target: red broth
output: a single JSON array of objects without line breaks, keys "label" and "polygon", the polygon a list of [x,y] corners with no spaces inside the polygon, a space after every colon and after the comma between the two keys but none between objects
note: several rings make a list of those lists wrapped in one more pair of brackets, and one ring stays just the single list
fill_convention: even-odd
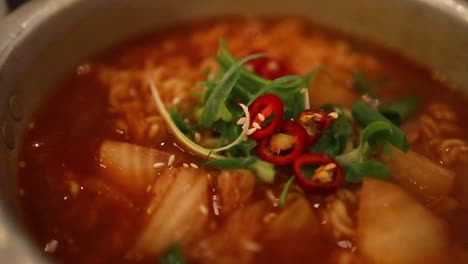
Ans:
[{"label": "red broth", "polygon": [[[171,153],[177,157],[178,166],[192,163],[200,165],[204,162],[178,147],[174,137],[164,128],[148,94],[132,76],[144,73],[149,68],[160,67],[161,92],[168,105],[179,105],[181,109],[189,109],[198,102],[195,94],[201,91],[199,83],[204,80],[204,70],[215,64],[212,58],[216,54],[219,39],[224,36],[230,50],[238,58],[259,50],[284,61],[295,74],[304,74],[319,67],[328,73],[318,75],[310,90],[311,104],[338,103],[348,107],[361,96],[353,87],[353,77],[356,70],[362,70],[372,80],[385,75],[389,82],[377,92],[383,99],[390,100],[405,95],[418,95],[422,103],[416,115],[403,125],[411,144],[411,149],[455,175],[456,188],[446,196],[422,195],[416,191],[404,189],[421,204],[444,222],[449,231],[449,255],[455,256],[451,263],[462,263],[468,257],[468,184],[466,172],[468,130],[466,105],[467,99],[458,89],[438,79],[436,74],[383,47],[314,25],[299,19],[285,18],[270,20],[260,19],[224,18],[186,25],[182,25],[134,39],[82,62],[60,79],[50,95],[43,103],[29,123],[20,156],[18,194],[31,230],[44,253],[59,263],[158,263],[158,254],[133,256],[132,252],[145,225],[152,194],[150,190],[138,193],[130,192],[123,184],[116,184],[104,177],[99,155],[100,144],[106,140],[135,144]],[[251,198],[232,212],[216,215],[210,208],[208,220],[200,234],[182,246],[182,250],[191,263],[372,263],[361,256],[357,227],[358,202],[344,202],[351,224],[351,234],[336,234],[335,227],[327,222],[329,212],[334,196],[304,195],[297,187],[291,194],[305,198],[306,204],[296,203],[298,207],[307,206],[316,222],[296,232],[273,236],[268,231],[268,217],[273,217],[286,209],[275,206],[274,199],[281,192],[288,175],[281,171],[275,185],[268,185],[257,182]],[[256,239],[239,245],[238,232],[250,234]],[[359,199],[360,185],[348,185],[344,187]],[[241,214],[252,216],[260,214],[261,223],[253,222]],[[210,185],[210,198],[218,192],[216,185]],[[124,91],[118,91],[118,84],[122,84]],[[234,217],[236,210],[241,212],[239,217]],[[222,231],[229,235],[221,238]],[[300,221],[293,217],[290,222]],[[220,172],[210,171],[214,175]]]}]

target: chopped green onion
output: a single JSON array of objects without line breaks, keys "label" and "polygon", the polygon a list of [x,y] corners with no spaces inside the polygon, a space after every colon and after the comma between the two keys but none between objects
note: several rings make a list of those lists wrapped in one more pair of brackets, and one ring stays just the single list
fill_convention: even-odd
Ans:
[{"label": "chopped green onion", "polygon": [[380,121],[375,121],[366,126],[366,127],[362,132],[361,134],[360,145],[361,150],[365,150],[364,149],[365,144],[369,144],[368,145],[375,148],[375,144],[379,141],[381,141],[388,140],[390,137],[392,132],[392,128],[388,122]]},{"label": "chopped green onion", "polygon": [[[219,56],[216,57],[217,61],[222,68],[226,71],[230,68],[236,63],[236,61],[232,54],[231,54],[227,48],[225,40],[221,37],[220,41]],[[259,84],[262,86],[268,83],[269,81],[247,70],[243,69],[241,71],[241,76],[239,80],[240,83],[245,86],[249,86],[249,84]]]},{"label": "chopped green onion", "polygon": [[391,129],[391,133],[387,140],[393,145],[406,153],[409,149],[409,144],[405,134],[401,129],[396,126],[389,120],[380,113],[364,102],[360,101],[354,104],[352,108],[352,114],[355,119],[365,126],[370,124],[375,121],[381,121],[385,122],[389,125]]},{"label": "chopped green onion", "polygon": [[174,245],[169,246],[162,254],[159,260],[159,264],[186,264],[188,263],[183,255],[181,248],[176,244],[172,244]]},{"label": "chopped green onion", "polygon": [[336,159],[344,168],[346,176],[346,181],[355,183],[362,181],[362,178],[367,176],[382,179],[388,179],[389,171],[385,165],[375,160],[369,160],[367,157],[367,153],[369,149],[375,149],[378,143],[383,141],[384,147],[386,140],[387,142],[392,135],[392,129],[388,122],[380,121],[374,121],[367,126],[361,133],[359,146],[351,151],[347,153],[337,156]]},{"label": "chopped green onion", "polygon": [[354,73],[354,77],[353,86],[355,87],[363,94],[367,94],[374,97],[376,94],[376,90],[386,84],[388,80],[384,77],[372,81],[368,79],[365,75],[363,71],[359,70],[358,70]]},{"label": "chopped green onion", "polygon": [[231,147],[230,149],[226,150],[226,155],[228,156],[239,157],[248,156],[250,155],[252,150],[256,147],[257,143],[255,140],[249,139],[245,141],[243,141],[235,146]]},{"label": "chopped green onion", "polygon": [[275,166],[273,164],[260,160],[256,161],[256,162],[249,166],[249,170],[250,170],[262,181],[266,183],[273,183],[275,179],[275,174],[276,174],[275,170]]},{"label": "chopped green onion", "polygon": [[344,166],[346,177],[347,182],[357,183],[362,181],[364,177],[371,177],[383,180],[389,180],[389,168],[383,164],[375,160],[367,160],[362,162],[349,164]]},{"label": "chopped green onion", "polygon": [[[300,93],[302,89],[307,88],[315,75],[315,70],[304,77],[296,75],[283,76],[274,80],[267,80],[243,68],[239,68],[240,75],[237,81],[226,100],[227,104],[241,101],[248,105],[261,95],[267,93],[271,93],[279,96],[284,103],[285,107],[284,118],[295,118],[300,111],[304,110],[306,103],[306,93]],[[225,41],[221,38],[220,45],[219,54],[216,58],[218,63],[221,67],[221,69],[227,72],[233,68],[238,63],[226,47]],[[215,89],[212,84],[203,86],[207,88],[203,101],[205,102]],[[233,110],[228,105],[228,109]],[[257,54],[259,57],[263,54]]]},{"label": "chopped green onion", "polygon": [[248,104],[249,105],[258,97],[263,94],[268,93],[274,93],[274,89],[289,89],[301,86],[302,89],[305,82],[304,81],[304,77],[300,76],[293,75],[289,75],[287,76],[283,76],[276,79],[267,83],[264,85],[254,93]]},{"label": "chopped green onion", "polygon": [[155,101],[156,106],[160,113],[163,118],[171,129],[178,140],[188,148],[192,150],[194,153],[204,157],[205,158],[216,159],[220,159],[225,157],[215,153],[229,149],[234,146],[241,143],[246,137],[246,136],[250,122],[250,116],[248,110],[246,106],[240,103],[240,106],[243,110],[245,114],[246,122],[242,127],[242,131],[238,138],[229,144],[223,147],[218,148],[209,150],[195,143],[191,140],[180,130],[172,119],[169,113],[166,109],[154,82],[151,78],[148,78],[149,83],[152,94]]},{"label": "chopped green onion", "polygon": [[249,128],[250,120],[250,114],[247,107],[243,104],[239,104],[239,106],[243,109],[245,116],[246,120],[245,122],[242,126],[242,131],[240,135],[232,142],[229,144],[222,147],[217,148],[212,150],[214,153],[219,152],[230,149],[231,148],[239,144],[247,138],[247,133]]},{"label": "chopped green onion", "polygon": [[380,111],[384,116],[393,121],[398,126],[403,122],[407,120],[417,109],[419,105],[419,101],[420,101],[419,97],[413,96],[409,96],[395,101],[388,105],[381,108]]},{"label": "chopped green onion", "polygon": [[225,103],[227,99],[233,88],[239,79],[240,75],[240,71],[243,64],[253,59],[262,57],[263,55],[259,54],[255,54],[247,57],[237,62],[226,72],[222,78],[213,89],[210,94],[207,100],[205,105],[201,116],[199,120],[199,124],[205,127],[211,127],[218,118],[221,110],[227,110]]},{"label": "chopped green onion", "polygon": [[347,143],[348,139],[352,136],[353,132],[352,125],[350,121],[346,117],[342,109],[338,107],[330,106],[324,106],[323,109],[327,111],[330,110],[338,112],[338,117],[329,128],[324,132],[316,143],[309,150],[310,152],[321,153],[329,156],[334,157],[342,153]]},{"label": "chopped green onion", "polygon": [[242,158],[233,157],[217,160],[212,160],[207,162],[203,164],[203,166],[212,167],[220,169],[231,169],[244,168],[248,167],[254,163],[255,162],[259,160],[257,157],[253,156],[248,156],[250,157]]},{"label": "chopped green onion", "polygon": [[194,142],[189,138],[180,130],[172,119],[164,104],[153,80],[151,77],[148,77],[148,81],[155,103],[156,107],[174,135],[178,140],[180,142],[194,153],[205,158],[216,159],[220,159],[225,157],[220,155],[211,152],[213,151],[200,146]]},{"label": "chopped green onion", "polygon": [[244,168],[249,170],[253,172],[258,178],[264,182],[269,183],[274,183],[275,171],[274,165],[264,161],[255,156],[248,156],[250,157],[242,158],[233,157],[222,159],[209,161],[204,164],[204,166],[217,168],[220,169],[239,169]]},{"label": "chopped green onion", "polygon": [[291,176],[284,187],[279,198],[279,200],[278,205],[283,206],[286,204],[288,192],[289,192],[290,187],[295,180],[295,177],[293,176]]},{"label": "chopped green onion", "polygon": [[354,163],[361,162],[368,157],[366,157],[367,152],[370,146],[375,149],[375,144],[379,141],[383,141],[387,139],[392,131],[390,127],[387,122],[375,121],[370,124],[363,130],[361,134],[359,146],[351,151],[347,153],[337,156],[336,159],[341,165],[348,165]]},{"label": "chopped green onion", "polygon": [[169,113],[172,119],[181,132],[185,134],[189,134],[193,132],[192,131],[188,125],[184,122],[184,119],[182,115],[173,108],[171,108],[170,110],[169,108]]}]

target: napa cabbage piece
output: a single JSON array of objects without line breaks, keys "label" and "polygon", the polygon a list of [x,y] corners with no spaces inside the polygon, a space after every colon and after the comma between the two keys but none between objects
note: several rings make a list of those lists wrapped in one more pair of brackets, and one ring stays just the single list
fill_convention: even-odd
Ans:
[{"label": "napa cabbage piece", "polygon": [[358,243],[362,255],[372,263],[389,264],[450,263],[447,252],[449,248],[449,239],[442,221],[426,208],[399,187],[390,183],[365,177],[361,191],[358,215]]},{"label": "napa cabbage piece", "polygon": [[[261,239],[263,250],[259,254],[257,261],[263,263],[277,263],[281,264],[294,263],[311,263],[310,255],[312,254],[320,260],[320,256],[326,257],[327,252],[326,247],[320,237],[320,222],[317,216],[310,206],[308,201],[302,196],[298,196],[290,198],[282,211],[268,223]],[[279,250],[278,245],[286,245]]]},{"label": "napa cabbage piece", "polygon": [[164,171],[156,181],[153,186],[153,197],[146,211],[150,214],[147,219],[144,228],[139,237],[133,251],[134,255],[154,256],[158,255],[169,246],[175,243],[183,247],[197,237],[207,222],[208,218],[208,188],[207,173],[200,169],[186,168],[172,168]]},{"label": "napa cabbage piece", "polygon": [[144,192],[147,187],[153,183],[158,172],[163,172],[164,166],[155,168],[153,165],[156,163],[162,163],[166,164],[171,154],[166,152],[133,144],[107,140],[101,143],[99,150],[99,161],[101,174],[112,183],[133,194],[139,194]]},{"label": "napa cabbage piece", "polygon": [[385,162],[392,170],[392,179],[404,188],[422,197],[435,196],[446,196],[450,195],[454,187],[455,179],[455,174],[451,171],[444,168],[433,162],[427,158],[413,151],[410,151],[406,154],[395,148],[392,150],[393,154],[386,159]]},{"label": "napa cabbage piece", "polygon": [[283,210],[270,224],[266,236],[270,239],[280,239],[289,233],[289,235],[298,234],[302,233],[303,234],[308,232],[312,234],[316,234],[319,232],[320,228],[319,220],[312,210],[310,206],[308,201],[303,197],[299,197],[289,203]]},{"label": "napa cabbage piece", "polygon": [[260,200],[249,204],[236,210],[229,214],[221,228],[197,241],[194,241],[188,248],[188,256],[196,263],[212,263],[223,264],[246,263],[255,263],[255,255],[262,249],[258,242],[259,237],[265,227],[264,220],[265,215],[273,210],[270,202],[266,200]]},{"label": "napa cabbage piece", "polygon": [[249,170],[241,169],[236,169],[234,170],[223,170],[217,177],[217,185],[219,192],[221,200],[221,213],[226,214],[237,208],[238,208],[244,205],[244,203],[248,201],[252,195],[256,184],[256,180],[254,175]]}]

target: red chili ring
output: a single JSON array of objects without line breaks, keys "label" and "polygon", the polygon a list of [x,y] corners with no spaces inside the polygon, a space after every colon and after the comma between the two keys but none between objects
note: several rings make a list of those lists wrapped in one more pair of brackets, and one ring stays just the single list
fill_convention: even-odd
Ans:
[{"label": "red chili ring", "polygon": [[[291,74],[292,71],[285,62],[276,58],[268,56],[268,57],[257,58],[246,63],[246,66],[251,68],[253,72],[262,77],[269,80],[273,80],[280,77]],[[261,50],[253,50],[250,54],[259,53],[266,53]]]},{"label": "red chili ring", "polygon": [[271,137],[265,138],[261,140],[258,144],[257,149],[257,153],[259,157],[266,161],[280,166],[287,165],[291,163],[298,157],[302,154],[305,148],[304,140],[305,142],[306,132],[302,126],[295,122],[287,120],[282,120],[279,124],[277,130],[285,132],[287,134],[296,136],[294,147],[288,154],[284,155],[277,155],[270,150],[270,143]]},{"label": "red chili ring", "polygon": [[[333,159],[325,155],[318,153],[308,153],[301,156],[294,160],[293,168],[296,179],[298,184],[304,191],[308,192],[323,193],[327,193],[331,192],[335,190],[343,183],[344,179],[344,174],[343,170],[339,164]],[[333,163],[337,166],[333,170],[334,181],[327,183],[321,183],[313,181],[309,179],[302,173],[301,168],[306,165],[319,165],[321,166]]]},{"label": "red chili ring", "polygon": [[273,94],[266,94],[257,98],[249,107],[249,111],[251,119],[250,128],[252,128],[255,121],[261,126],[265,120],[261,121],[259,120],[258,115],[260,112],[264,117],[265,119],[269,118],[274,113],[274,119],[266,126],[261,129],[257,129],[254,133],[250,135],[250,138],[257,140],[268,137],[273,134],[281,121],[283,115],[284,107],[282,100],[277,96]]}]

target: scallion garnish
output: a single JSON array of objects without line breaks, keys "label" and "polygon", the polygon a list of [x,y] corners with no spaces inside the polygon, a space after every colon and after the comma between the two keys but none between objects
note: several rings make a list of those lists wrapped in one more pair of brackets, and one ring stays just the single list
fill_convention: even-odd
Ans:
[{"label": "scallion garnish", "polygon": [[403,122],[407,120],[417,109],[419,105],[419,101],[420,101],[419,97],[413,96],[408,96],[410,97],[405,97],[397,100],[391,103],[380,108],[380,112],[386,117],[390,120],[396,125],[399,126]]},{"label": "scallion garnish", "polygon": [[[222,39],[216,60],[220,67],[218,72],[201,85],[206,88],[201,96],[201,102],[186,117],[171,109],[170,113],[165,109],[154,83],[150,79],[150,85],[157,107],[177,138],[194,153],[211,160],[204,165],[220,169],[250,169],[262,182],[273,183],[275,175],[275,168],[273,164],[282,165],[294,164],[294,172],[300,186],[307,191],[331,191],[337,189],[345,177],[348,182],[359,182],[366,176],[388,179],[389,170],[385,165],[371,158],[370,153],[388,153],[389,143],[406,152],[409,148],[406,136],[392,121],[398,124],[414,111],[418,101],[414,98],[406,98],[383,107],[380,111],[360,101],[353,105],[351,118],[340,106],[326,105],[314,112],[309,108],[307,88],[315,76],[316,70],[305,76],[289,75],[265,79],[245,69],[244,64],[252,60],[264,57],[263,53],[251,55],[237,61],[227,48],[225,43]],[[208,129],[217,137],[218,147],[214,149],[207,149],[190,140],[186,135],[196,133],[197,126]],[[376,89],[384,83],[383,79],[372,81],[367,80],[363,72],[358,71],[355,75],[354,84],[361,92],[374,96]],[[302,171],[308,163],[321,165],[315,180],[308,179]],[[359,131],[352,127],[355,120],[364,127],[360,133],[360,143],[354,150],[348,150],[351,146],[353,133]],[[294,180],[293,176],[287,182],[281,194],[279,205],[285,205],[288,191]],[[300,114],[307,111],[316,120],[305,127],[299,120]],[[303,146],[299,136],[308,133],[315,138],[307,143],[308,152],[296,146]],[[282,126],[288,122],[298,127],[297,133],[293,133]],[[193,128],[183,121],[185,117],[198,121],[198,125]],[[274,99],[282,105],[281,111],[273,109],[272,103]],[[325,113],[330,120],[328,126],[320,123]],[[271,141],[281,151],[271,152]],[[288,157],[297,149],[297,159]],[[259,99],[270,98],[260,105],[258,110]],[[292,134],[295,138],[293,145],[289,139]],[[260,132],[266,133],[266,137],[257,136]],[[251,153],[255,147],[258,157]],[[269,159],[271,153],[275,159]],[[318,177],[324,182],[317,182]]]},{"label": "scallion garnish", "polygon": [[333,111],[338,113],[338,117],[328,129],[322,134],[318,140],[309,150],[311,152],[322,153],[331,157],[334,157],[342,153],[347,143],[348,139],[352,136],[353,132],[352,125],[343,112],[342,108],[335,106],[328,105],[321,108],[329,112]]},{"label": "scallion garnish", "polygon": [[178,112],[173,108],[172,107],[169,111],[170,116],[176,125],[182,133],[186,134],[190,134],[193,132],[191,128],[189,127],[187,123],[184,122],[184,117]]},{"label": "scallion garnish", "polygon": [[390,171],[388,167],[382,163],[375,160],[367,160],[362,162],[349,164],[344,166],[343,167],[345,171],[345,178],[347,182],[357,183],[362,181],[364,177],[370,177],[377,178],[383,180],[388,180]]},{"label": "scallion garnish", "polygon": [[287,200],[287,196],[289,192],[290,187],[293,183],[295,181],[295,177],[293,176],[291,176],[285,185],[281,193],[279,198],[278,205],[283,206],[285,205]]},{"label": "scallion garnish", "polygon": [[203,108],[202,114],[199,120],[199,124],[204,127],[208,127],[212,126],[217,119],[221,119],[226,122],[232,121],[232,115],[229,110],[225,104],[231,91],[238,81],[241,72],[240,72],[242,65],[249,61],[253,59],[262,57],[262,54],[255,54],[247,57],[237,62],[226,72],[222,78],[211,91],[210,95],[209,95]]},{"label": "scallion garnish", "polygon": [[352,109],[352,113],[353,117],[363,125],[366,126],[370,124],[375,121],[379,121],[386,122],[391,129],[391,133],[387,139],[389,143],[390,143],[401,150],[405,152],[409,151],[409,144],[405,134],[401,129],[393,124],[393,123],[380,113],[364,102],[358,101],[353,105]]},{"label": "scallion garnish", "polygon": [[273,165],[258,158],[254,156],[250,156],[245,158],[233,157],[222,159],[209,161],[204,164],[204,166],[217,168],[220,169],[241,169],[243,168],[251,170],[258,178],[264,182],[269,183],[274,182],[275,170]]},{"label": "scallion garnish", "polygon": [[385,85],[388,81],[388,79],[384,77],[382,77],[376,80],[370,80],[366,77],[365,73],[361,70],[358,70],[354,73],[354,77],[353,86],[357,89],[363,94],[366,94],[375,98],[377,89],[378,89]]}]

